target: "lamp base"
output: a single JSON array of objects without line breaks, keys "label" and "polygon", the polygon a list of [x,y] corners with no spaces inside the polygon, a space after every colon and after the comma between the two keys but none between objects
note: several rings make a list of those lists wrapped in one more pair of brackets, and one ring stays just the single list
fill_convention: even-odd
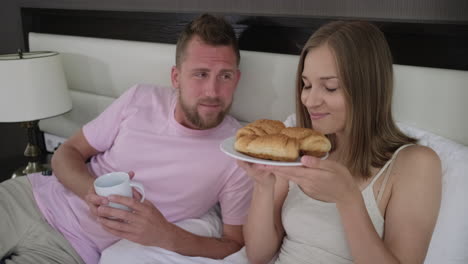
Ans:
[{"label": "lamp base", "polygon": [[20,176],[24,176],[28,174],[40,172],[44,171],[49,169],[47,165],[44,166],[44,165],[38,162],[29,162],[27,166],[19,168],[13,173],[11,178],[13,179]]}]

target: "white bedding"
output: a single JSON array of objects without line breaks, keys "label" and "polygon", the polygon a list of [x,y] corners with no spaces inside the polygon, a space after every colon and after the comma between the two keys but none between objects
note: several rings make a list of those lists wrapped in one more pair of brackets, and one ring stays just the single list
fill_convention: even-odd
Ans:
[{"label": "white bedding", "polygon": [[[115,247],[111,249],[111,252],[105,252],[100,264],[111,264],[109,263],[117,264],[121,263],[144,264],[164,263],[165,264],[249,264],[245,253],[245,248],[243,248],[239,251],[223,259],[218,260],[214,259],[199,257],[187,257],[161,248],[153,247],[142,247],[132,242],[126,240],[122,240],[115,244]],[[119,254],[125,251],[132,254]]]},{"label": "white bedding", "polygon": [[[157,247],[145,247],[127,240],[121,240],[103,252],[101,259],[100,264],[116,264],[121,263],[144,264],[154,263],[177,264],[197,264],[201,263],[206,264],[248,264],[244,248],[237,252],[229,256],[224,259],[218,260],[200,257],[188,257]],[[222,224],[219,212],[219,205],[211,210],[200,219],[194,219],[184,220],[175,224],[186,230],[201,236],[216,237],[220,237],[222,232]]]}]

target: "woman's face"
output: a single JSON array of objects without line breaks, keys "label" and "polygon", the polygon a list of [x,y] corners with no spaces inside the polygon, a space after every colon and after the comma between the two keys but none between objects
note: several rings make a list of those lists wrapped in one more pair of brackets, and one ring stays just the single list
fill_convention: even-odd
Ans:
[{"label": "woman's face", "polygon": [[346,121],[346,105],[344,91],[340,84],[335,59],[333,54],[327,45],[322,45],[309,51],[305,58],[302,76],[303,88],[301,94],[301,100],[303,104],[307,109],[312,123],[312,128],[325,134],[340,133],[344,132]]}]

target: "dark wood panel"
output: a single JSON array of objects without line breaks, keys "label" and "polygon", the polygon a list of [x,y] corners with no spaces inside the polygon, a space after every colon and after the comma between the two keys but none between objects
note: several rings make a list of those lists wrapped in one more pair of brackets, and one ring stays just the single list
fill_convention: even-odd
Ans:
[{"label": "dark wood panel", "polygon": [[[167,43],[176,43],[178,34],[185,25],[199,13],[171,13],[116,11],[73,10],[53,9],[22,8],[23,33],[25,37],[25,47],[28,47],[27,36],[28,32],[35,32],[131,40]],[[393,54],[395,63],[399,64],[454,69],[468,70],[468,22],[459,22],[455,23],[423,21],[384,21],[376,19],[372,20],[367,19],[380,27],[386,36]],[[338,18],[296,17],[274,16],[254,16],[230,14],[224,14],[226,18],[233,26],[239,38],[240,48],[246,50],[293,54],[299,54],[302,46],[310,35],[321,25]]]}]

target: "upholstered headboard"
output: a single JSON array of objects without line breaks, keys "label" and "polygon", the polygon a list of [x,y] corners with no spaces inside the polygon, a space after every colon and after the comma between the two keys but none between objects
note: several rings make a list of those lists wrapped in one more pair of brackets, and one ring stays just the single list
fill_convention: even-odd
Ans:
[{"label": "upholstered headboard", "polygon": [[[97,115],[126,89],[137,83],[151,83],[170,86],[170,70],[175,61],[175,44],[178,34],[185,24],[199,14],[191,14],[109,11],[22,8],[22,14],[26,48],[33,50],[51,50],[60,51],[73,102],[73,110],[65,115],[39,122],[43,131],[63,137],[68,137]],[[395,62],[394,116],[397,121],[411,125],[468,145],[468,105],[464,103],[468,95],[468,23],[460,24],[424,21],[373,21],[383,31],[389,43]],[[294,81],[298,58],[302,45],[316,28],[335,18],[281,17],[252,16],[225,14],[226,19],[232,24],[240,40],[242,77],[236,93],[231,113],[241,121],[251,121],[259,118],[284,119],[294,111]]]},{"label": "upholstered headboard", "polygon": [[[33,33],[29,33],[30,50],[51,50],[60,51],[73,102],[73,110],[68,114],[39,122],[43,131],[63,137],[68,137],[86,123],[95,117],[117,97],[132,85],[138,83],[151,83],[170,86],[170,70],[175,61],[175,45],[156,43]],[[468,106],[465,102],[468,97],[468,71],[452,70],[411,66],[395,65],[394,117],[397,121],[415,126],[468,145],[468,124],[467,120]],[[281,54],[247,51],[242,51],[240,68],[243,76],[236,92],[231,114],[242,121],[252,121],[259,118],[267,118],[283,120],[294,111],[294,87],[298,56]]]}]

